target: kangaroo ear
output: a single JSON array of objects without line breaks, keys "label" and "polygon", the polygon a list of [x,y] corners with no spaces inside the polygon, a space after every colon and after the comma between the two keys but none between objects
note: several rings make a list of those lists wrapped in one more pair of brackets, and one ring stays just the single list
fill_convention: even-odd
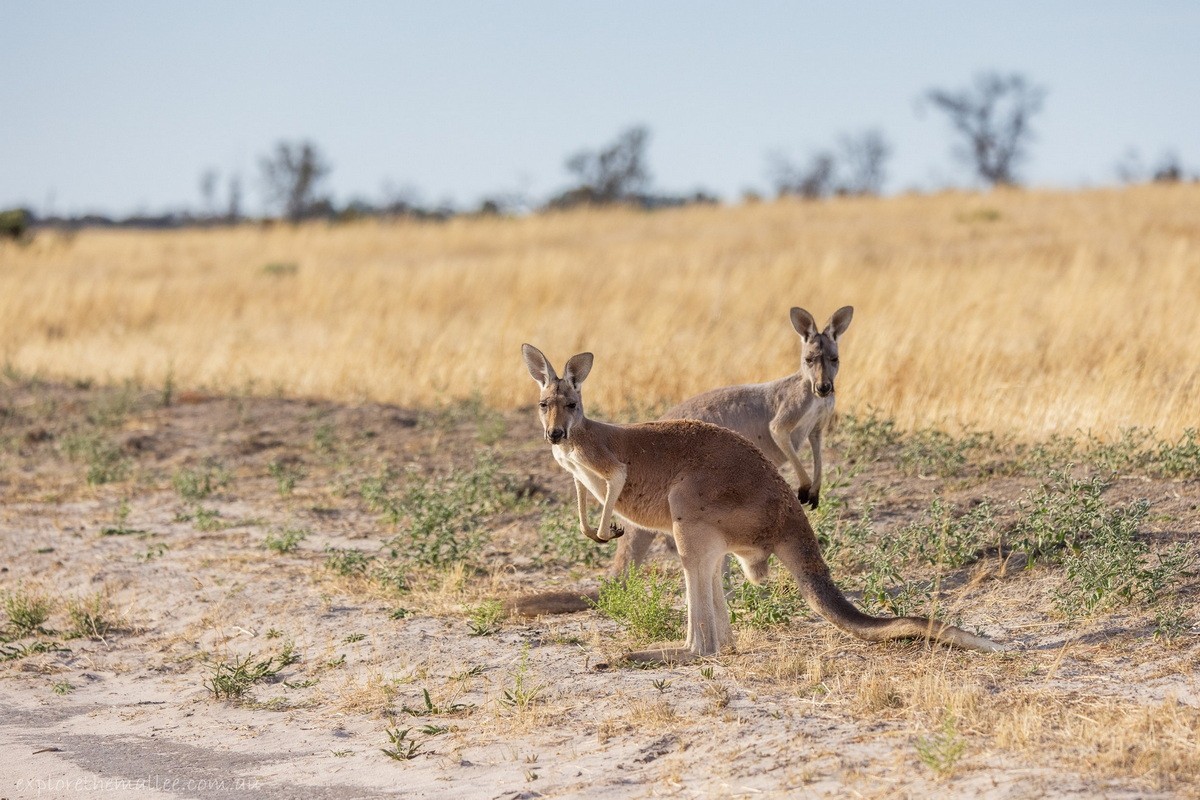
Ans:
[{"label": "kangaroo ear", "polygon": [[853,307],[849,306],[845,306],[837,310],[831,317],[825,328],[824,333],[837,341],[848,327],[851,321],[853,314]]},{"label": "kangaroo ear", "polygon": [[576,390],[578,390],[590,371],[593,361],[593,354],[589,352],[574,355],[567,363],[564,370],[564,379],[571,383]]},{"label": "kangaroo ear", "polygon": [[522,344],[522,350],[523,358],[531,375],[543,388],[553,381],[557,379],[557,375],[549,362],[540,350],[529,344]]},{"label": "kangaroo ear", "polygon": [[793,327],[801,337],[807,340],[815,336],[818,332],[814,319],[810,313],[803,309],[798,307],[793,307],[790,312],[790,317]]}]

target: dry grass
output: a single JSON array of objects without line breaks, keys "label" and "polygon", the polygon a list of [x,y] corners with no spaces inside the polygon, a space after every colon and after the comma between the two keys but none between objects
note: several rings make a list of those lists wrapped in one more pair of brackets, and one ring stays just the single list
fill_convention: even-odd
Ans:
[{"label": "dry grass", "polygon": [[[778,377],[794,369],[797,347],[786,313],[796,303],[824,318],[843,303],[858,310],[843,347],[842,410],[876,408],[906,425],[939,423],[1030,435],[1083,429],[1107,436],[1123,425],[1153,426],[1168,437],[1193,424],[1200,399],[1200,316],[1200,185],[1179,185],[1068,193],[1006,192],[687,209],[650,214],[613,210],[519,219],[459,219],[446,224],[373,223],[154,233],[87,231],[69,238],[46,232],[28,247],[0,246],[0,357],[17,370],[70,378],[125,379],[195,388],[375,399],[427,406],[479,392],[488,403],[507,408],[532,402],[532,387],[518,356],[522,341],[535,342],[557,363],[582,348],[598,354],[588,398],[609,413],[647,410],[713,386]],[[296,271],[263,269],[270,263],[295,263]]]}]

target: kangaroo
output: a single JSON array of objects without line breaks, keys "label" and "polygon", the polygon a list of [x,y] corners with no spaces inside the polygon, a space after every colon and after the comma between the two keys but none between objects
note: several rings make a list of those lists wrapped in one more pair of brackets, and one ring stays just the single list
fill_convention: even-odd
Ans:
[{"label": "kangaroo", "polygon": [[[762,582],[769,555],[775,555],[795,579],[805,600],[818,614],[846,632],[870,641],[921,638],[981,652],[1003,651],[1003,646],[945,623],[920,617],[883,618],[865,615],[846,599],[833,581],[799,500],[763,453],[743,436],[710,423],[692,420],[672,420],[626,425],[602,423],[585,417],[580,389],[594,362],[591,352],[575,355],[567,362],[561,379],[539,349],[525,343],[522,348],[525,363],[540,388],[539,417],[554,457],[574,477],[581,528],[589,538],[605,542],[620,534],[616,528],[606,537],[614,513],[644,528],[672,533],[683,565],[687,608],[687,635],[682,647],[668,642],[625,655],[629,661],[646,663],[683,662],[715,654],[733,642],[732,627],[721,584],[720,562],[728,551],[741,561],[751,581]],[[598,525],[591,529],[586,516],[588,495],[603,503]]]},{"label": "kangaroo", "polygon": [[[691,397],[668,410],[660,419],[693,419],[713,423],[737,432],[757,445],[777,469],[787,462],[792,465],[799,480],[798,499],[815,509],[818,505],[822,479],[822,446],[824,432],[834,411],[835,397],[834,381],[839,369],[838,342],[852,321],[853,307],[846,306],[836,310],[823,329],[818,329],[814,317],[804,309],[794,306],[790,311],[791,324],[802,339],[801,367],[793,374],[770,382],[722,387]],[[621,576],[629,566],[643,563],[654,538],[654,532],[632,526],[617,544],[610,570],[611,577]],[[805,439],[810,443],[813,461],[813,473],[810,479],[796,450]]]}]

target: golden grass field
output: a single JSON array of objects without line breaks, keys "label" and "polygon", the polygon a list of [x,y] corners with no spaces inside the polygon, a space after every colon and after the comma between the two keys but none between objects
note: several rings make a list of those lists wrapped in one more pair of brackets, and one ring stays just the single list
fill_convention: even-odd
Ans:
[{"label": "golden grass field", "polygon": [[1110,436],[1124,426],[1154,427],[1165,438],[1195,426],[1200,398],[1200,184],[1063,192],[1021,191],[688,208],[654,213],[600,209],[517,219],[462,218],[443,223],[394,222],[149,232],[89,230],[70,236],[43,231],[30,246],[0,245],[0,359],[15,370],[55,377],[166,384],[183,389],[287,394],[429,406],[476,394],[499,409],[531,404],[535,390],[520,359],[519,344],[532,341],[557,365],[584,348],[597,354],[587,393],[594,413],[640,415],[717,385],[773,379],[795,370],[798,349],[787,311],[799,304],[823,321],[840,305],[852,304],[857,314],[843,341],[839,409],[876,410],[906,426],[966,426],[1032,437],[1055,431]]}]

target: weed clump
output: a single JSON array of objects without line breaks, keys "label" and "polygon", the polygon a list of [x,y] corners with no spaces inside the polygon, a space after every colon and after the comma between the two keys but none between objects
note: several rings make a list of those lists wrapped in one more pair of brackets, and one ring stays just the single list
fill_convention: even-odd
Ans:
[{"label": "weed clump", "polygon": [[519,506],[520,498],[513,482],[501,472],[495,458],[489,454],[480,458],[471,470],[463,473],[426,477],[411,472],[403,495],[397,498],[388,491],[387,484],[377,479],[363,487],[363,497],[394,524],[401,526],[403,532],[386,542],[393,557],[429,567],[442,568],[472,560],[489,539],[486,523],[489,518]]},{"label": "weed clump", "polygon": [[602,581],[595,606],[605,615],[623,625],[638,642],[681,639],[683,634],[683,613],[672,604],[672,598],[680,596],[679,579],[667,575],[652,567],[633,566],[620,577]]}]

